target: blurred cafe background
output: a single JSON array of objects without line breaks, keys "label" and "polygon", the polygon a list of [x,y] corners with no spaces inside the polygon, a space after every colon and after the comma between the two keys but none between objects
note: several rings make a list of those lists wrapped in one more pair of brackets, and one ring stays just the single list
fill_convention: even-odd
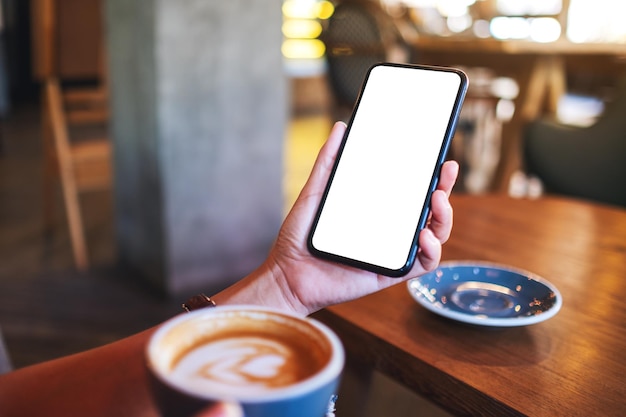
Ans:
[{"label": "blurred cafe background", "polygon": [[170,316],[184,296],[200,289],[210,294],[246,274],[263,260],[282,221],[306,179],[317,152],[335,120],[347,120],[368,66],[381,61],[455,66],[467,71],[471,84],[449,157],[459,160],[463,172],[454,192],[470,194],[500,193],[519,198],[538,198],[552,193],[626,208],[626,123],[626,2],[607,0],[231,0],[227,1],[175,0],[0,0],[0,328],[14,365],[18,367],[114,340]]}]

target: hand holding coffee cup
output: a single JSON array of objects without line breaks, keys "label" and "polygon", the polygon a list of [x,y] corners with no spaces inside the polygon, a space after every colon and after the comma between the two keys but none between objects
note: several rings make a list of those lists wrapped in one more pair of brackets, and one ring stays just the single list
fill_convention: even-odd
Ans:
[{"label": "hand holding coffee cup", "polygon": [[329,401],[336,391],[344,362],[344,351],[339,339],[329,328],[314,320],[272,309],[252,306],[224,306],[215,308],[198,310],[172,319],[162,325],[151,338],[147,348],[147,364],[153,378],[154,395],[165,415],[189,415],[215,401],[229,401],[241,404],[246,417],[324,417]]}]

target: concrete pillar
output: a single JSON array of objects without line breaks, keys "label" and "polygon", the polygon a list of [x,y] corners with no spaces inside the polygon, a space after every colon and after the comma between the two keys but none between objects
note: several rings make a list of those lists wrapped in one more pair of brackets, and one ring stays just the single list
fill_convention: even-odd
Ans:
[{"label": "concrete pillar", "polygon": [[211,292],[237,280],[261,263],[278,231],[283,215],[282,173],[282,151],[288,112],[287,80],[282,70],[281,0],[106,0],[105,5],[114,145],[116,220],[118,248],[121,261],[167,293],[174,294],[200,289]]}]

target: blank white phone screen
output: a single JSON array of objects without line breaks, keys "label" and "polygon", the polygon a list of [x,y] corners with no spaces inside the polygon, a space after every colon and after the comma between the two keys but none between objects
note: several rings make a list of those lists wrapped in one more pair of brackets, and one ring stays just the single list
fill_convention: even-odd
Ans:
[{"label": "blank white phone screen", "polygon": [[331,184],[311,242],[317,250],[394,270],[400,269],[406,264],[442,146],[462,81],[460,75],[454,72],[391,66],[375,66],[370,73]]}]

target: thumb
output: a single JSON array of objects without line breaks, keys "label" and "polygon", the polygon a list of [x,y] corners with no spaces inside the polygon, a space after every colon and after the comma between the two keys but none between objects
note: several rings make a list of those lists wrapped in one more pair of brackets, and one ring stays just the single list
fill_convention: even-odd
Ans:
[{"label": "thumb", "polygon": [[243,411],[238,404],[232,403],[219,402],[219,403],[214,404],[207,408],[194,415],[194,417],[243,417]]}]

